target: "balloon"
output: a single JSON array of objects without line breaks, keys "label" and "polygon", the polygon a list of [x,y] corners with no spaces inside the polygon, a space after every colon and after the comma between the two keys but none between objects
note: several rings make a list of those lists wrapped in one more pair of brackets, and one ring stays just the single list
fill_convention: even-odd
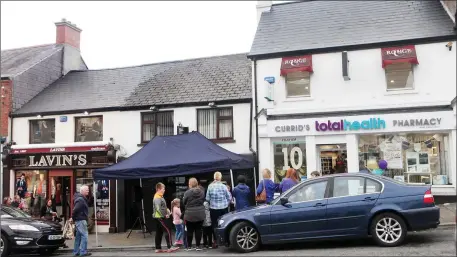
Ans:
[{"label": "balloon", "polygon": [[379,168],[384,170],[387,169],[388,164],[387,161],[383,160],[380,160],[379,163]]}]

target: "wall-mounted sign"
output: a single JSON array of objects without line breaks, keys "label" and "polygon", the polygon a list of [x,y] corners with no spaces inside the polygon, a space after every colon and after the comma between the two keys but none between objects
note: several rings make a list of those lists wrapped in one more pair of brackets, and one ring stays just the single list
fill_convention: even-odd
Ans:
[{"label": "wall-mounted sign", "polygon": [[386,129],[386,124],[384,120],[379,118],[371,118],[366,120],[360,121],[351,121],[346,119],[334,122],[329,120],[326,122],[321,122],[315,121],[315,127],[316,131],[348,131],[369,130],[382,129]]},{"label": "wall-mounted sign", "polygon": [[87,152],[108,151],[109,149],[108,145],[100,145],[96,146],[81,146],[63,147],[41,148],[19,149],[12,149],[11,152],[13,154],[24,154],[39,153],[43,153],[64,152]]},{"label": "wall-mounted sign", "polygon": [[68,119],[67,116],[60,116],[60,122],[67,122]]},{"label": "wall-mounted sign", "polygon": [[281,76],[284,76],[291,72],[302,72],[306,71],[309,72],[313,72],[312,63],[312,55],[307,55],[303,56],[289,57],[282,58],[281,70],[280,71]]},{"label": "wall-mounted sign", "polygon": [[278,132],[297,132],[308,131],[310,130],[310,126],[305,124],[292,124],[294,125],[289,125],[275,126],[275,131]]},{"label": "wall-mounted sign", "polygon": [[275,82],[275,77],[265,77],[264,79],[266,86],[265,94],[264,98],[268,101],[274,101],[274,90],[273,86]]},{"label": "wall-mounted sign", "polygon": [[64,154],[62,155],[48,155],[34,156],[36,155],[29,156],[29,167],[51,167],[74,166],[85,166],[87,163],[87,154]]},{"label": "wall-mounted sign", "polygon": [[381,50],[383,63],[382,64],[383,68],[384,68],[388,65],[396,63],[400,63],[404,62],[405,63],[418,64],[415,47],[414,45],[410,45],[408,46],[392,47],[386,48],[382,48]]},{"label": "wall-mounted sign", "polygon": [[428,119],[424,118],[425,119],[409,119],[393,120],[393,126],[396,127],[438,127],[441,123],[441,118],[432,118]]},{"label": "wall-mounted sign", "polygon": [[265,77],[264,80],[269,83],[271,84],[275,83],[275,77]]}]

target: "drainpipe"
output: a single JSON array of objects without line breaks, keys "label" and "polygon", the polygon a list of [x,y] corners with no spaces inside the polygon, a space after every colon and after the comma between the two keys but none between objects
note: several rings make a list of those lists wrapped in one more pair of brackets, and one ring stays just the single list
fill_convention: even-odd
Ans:
[{"label": "drainpipe", "polygon": [[255,151],[252,147],[252,133],[253,129],[252,131],[253,115],[253,103],[251,100],[250,107],[250,124],[249,133],[250,131],[249,136],[249,147],[250,153],[251,151],[254,155],[255,157],[256,153]]},{"label": "drainpipe", "polygon": [[[253,59],[254,65],[253,63],[254,73],[254,91],[255,111],[257,117],[258,111],[258,103],[257,84],[257,63],[255,59]],[[258,173],[259,169],[259,143],[258,124],[258,120],[256,116],[255,122],[256,140],[256,152],[257,150],[256,159],[256,170]]]}]

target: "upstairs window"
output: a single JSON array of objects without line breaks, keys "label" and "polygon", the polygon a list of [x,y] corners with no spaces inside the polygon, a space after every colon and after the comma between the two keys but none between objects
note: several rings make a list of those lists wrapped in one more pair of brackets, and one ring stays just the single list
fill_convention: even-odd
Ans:
[{"label": "upstairs window", "polygon": [[147,143],[156,136],[169,136],[174,135],[174,115],[173,111],[165,111],[163,112],[157,112],[153,113],[149,112],[141,114],[141,143]]},{"label": "upstairs window", "polygon": [[75,142],[86,142],[99,141],[103,141],[103,116],[94,116],[90,117],[75,117]]},{"label": "upstairs window", "polygon": [[222,140],[229,140],[233,139],[233,107],[228,107],[224,108],[201,109],[197,110],[197,130],[203,135],[209,139]]},{"label": "upstairs window", "polygon": [[411,63],[403,62],[405,63],[399,63],[391,64],[385,67],[386,80],[387,84],[387,90],[389,91],[409,89],[414,89],[413,66]]},{"label": "upstairs window", "polygon": [[300,72],[292,72],[287,74],[286,77],[286,96],[289,97],[308,97],[311,95],[310,90],[310,73],[306,71],[302,71]]},{"label": "upstairs window", "polygon": [[38,144],[51,143],[55,143],[55,119],[46,119],[44,120],[30,120],[30,144]]}]

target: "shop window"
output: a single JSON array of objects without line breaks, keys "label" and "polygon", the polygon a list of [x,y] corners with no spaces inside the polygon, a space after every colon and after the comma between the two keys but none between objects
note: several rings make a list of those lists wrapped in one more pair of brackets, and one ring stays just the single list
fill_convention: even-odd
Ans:
[{"label": "shop window", "polygon": [[324,182],[319,182],[303,186],[292,193],[288,198],[289,202],[294,203],[304,202],[309,201],[320,200],[325,198],[326,187],[327,185],[327,181],[322,181]]},{"label": "shop window", "polygon": [[94,116],[90,117],[75,117],[75,142],[84,142],[99,141],[103,141],[103,116]]},{"label": "shop window", "polygon": [[[387,176],[396,180],[412,184],[451,185],[451,176],[449,164],[449,152],[450,144],[448,134],[417,134],[405,134],[383,135],[379,136],[373,135],[364,135],[359,137],[359,158],[369,170],[376,174]],[[382,167],[387,163],[387,167]],[[386,162],[382,164],[381,160]]]},{"label": "shop window", "polygon": [[299,97],[301,96],[308,97],[311,95],[310,90],[310,73],[305,71],[301,72],[292,72],[287,74],[286,77],[286,93],[287,97]]},{"label": "shop window", "polygon": [[306,145],[304,140],[299,140],[293,139],[285,138],[273,143],[275,151],[274,152],[274,183],[280,183],[285,176],[288,169],[292,168],[296,169],[300,178],[307,176],[306,155]]},{"label": "shop window", "polygon": [[224,108],[201,109],[197,110],[197,130],[203,135],[209,139],[224,140],[228,140],[233,139],[233,107],[226,107]]},{"label": "shop window", "polygon": [[141,142],[146,143],[156,136],[169,136],[174,135],[174,120],[173,122],[174,115],[173,111],[168,111],[166,112],[159,112],[153,113],[149,112],[141,114],[141,125],[142,129],[141,134]]},{"label": "shop window", "polygon": [[89,188],[89,196],[88,200],[89,206],[89,215],[94,215],[94,205],[95,197],[96,195],[96,200],[97,214],[98,224],[109,224],[109,216],[110,212],[109,203],[110,205],[109,196],[109,180],[95,180],[95,196],[94,193],[94,189],[93,170],[89,169],[90,170],[76,170],[76,190],[79,190],[80,186],[87,185]]},{"label": "shop window", "polygon": [[387,89],[388,91],[392,90],[413,89],[414,87],[413,65],[410,63],[397,63],[391,64],[386,66],[385,71],[387,83]]},{"label": "shop window", "polygon": [[30,120],[30,144],[56,143],[55,142],[55,119],[46,119],[42,120]]},{"label": "shop window", "polygon": [[31,171],[16,171],[15,193],[21,197],[23,204],[21,205],[22,209],[30,214],[35,217],[39,217],[41,208],[43,206],[46,204],[47,194],[47,172],[43,170],[35,170]]}]

